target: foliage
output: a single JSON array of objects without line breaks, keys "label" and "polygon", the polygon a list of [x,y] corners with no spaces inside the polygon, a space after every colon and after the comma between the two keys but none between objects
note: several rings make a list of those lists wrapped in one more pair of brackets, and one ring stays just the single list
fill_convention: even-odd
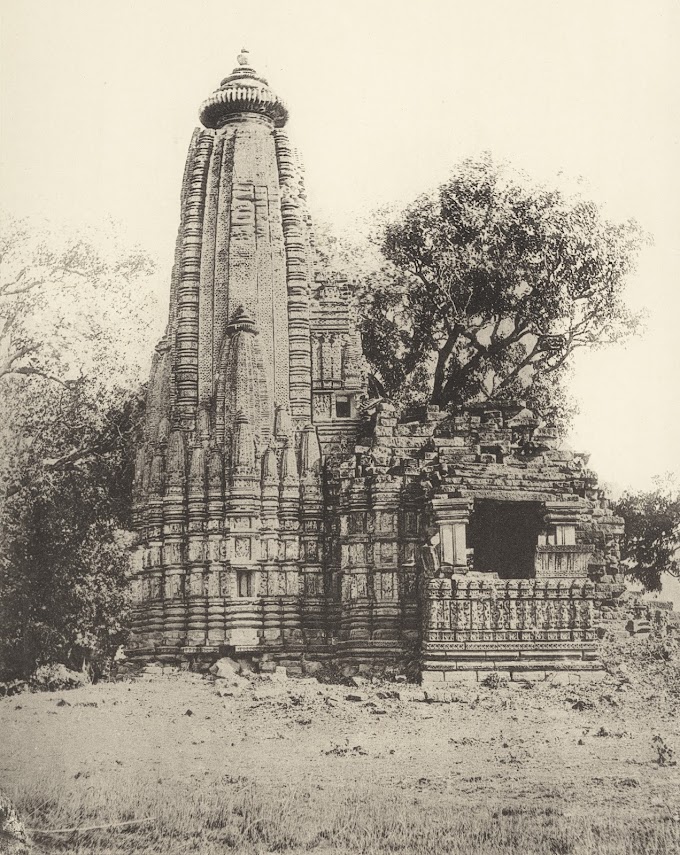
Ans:
[{"label": "foliage", "polygon": [[655,490],[624,494],[615,506],[615,512],[625,519],[625,533],[622,551],[623,566],[630,577],[641,584],[647,591],[661,591],[663,572],[668,572],[676,576],[680,575],[680,491],[670,477],[664,482],[659,482]]},{"label": "foliage", "polygon": [[323,277],[338,277],[343,278],[356,287],[358,282],[369,279],[377,274],[386,263],[373,233],[376,227],[376,222],[382,223],[389,217],[390,211],[385,207],[374,213],[370,220],[358,216],[351,224],[339,227],[331,224],[321,216],[314,214],[314,230],[313,237],[315,270]]},{"label": "foliage", "polygon": [[126,246],[113,227],[75,235],[68,231],[58,232],[47,223],[35,224],[4,217],[0,222],[0,380],[39,376],[64,383],[89,373],[93,375],[103,368],[102,358],[128,353],[128,360],[121,360],[117,368],[120,376],[128,381],[139,369],[138,314],[148,316],[156,302],[149,288],[140,289],[138,285],[154,272],[155,264],[140,248]]},{"label": "foliage", "polygon": [[125,527],[129,525],[133,448],[139,422],[140,400],[137,396],[105,412],[101,421],[97,412],[85,412],[80,401],[69,400],[70,407],[61,410],[61,420],[50,423],[26,456],[3,507],[3,534],[6,547],[0,565],[0,624],[2,628],[0,659],[13,674],[27,675],[40,663],[58,661],[76,669],[90,663],[96,671],[119,641],[126,624],[128,554]]},{"label": "foliage", "polygon": [[557,400],[574,351],[625,340],[639,328],[641,318],[628,310],[623,301],[623,287],[634,266],[645,237],[636,222],[615,223],[606,219],[592,201],[563,191],[532,184],[527,177],[486,156],[463,161],[436,193],[422,196],[394,219],[383,222],[378,235],[386,264],[368,278],[362,297],[362,329],[365,353],[385,394],[405,402],[429,401],[440,405],[523,398],[543,414],[565,405]]},{"label": "foliage", "polygon": [[3,355],[0,377],[1,440],[4,453],[0,462],[0,520],[3,548],[0,558],[0,672],[7,676],[26,676],[39,665],[56,661],[80,670],[86,662],[96,671],[125,628],[131,483],[134,449],[142,407],[140,378],[148,368],[135,355],[151,348],[150,338],[154,302],[149,278],[154,266],[142,251],[123,247],[108,234],[87,240],[82,236],[59,235],[10,221],[0,242],[0,345]]},{"label": "foliage", "polygon": [[62,664],[52,664],[38,667],[31,677],[31,684],[34,688],[55,691],[76,688],[83,686],[86,682],[81,673],[70,670]]}]

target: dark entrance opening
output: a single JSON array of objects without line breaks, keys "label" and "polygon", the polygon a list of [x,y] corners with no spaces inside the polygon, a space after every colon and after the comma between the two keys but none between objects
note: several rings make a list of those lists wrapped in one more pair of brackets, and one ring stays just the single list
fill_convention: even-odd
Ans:
[{"label": "dark entrance opening", "polygon": [[536,502],[486,500],[475,500],[468,531],[468,545],[474,549],[474,570],[485,572],[494,572],[504,579],[533,578],[535,574],[535,551],[539,533],[543,526],[541,504]]}]

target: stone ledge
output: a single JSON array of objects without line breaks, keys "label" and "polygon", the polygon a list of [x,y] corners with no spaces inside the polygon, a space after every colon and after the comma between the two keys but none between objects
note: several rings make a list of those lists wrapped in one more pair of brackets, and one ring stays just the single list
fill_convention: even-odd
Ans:
[{"label": "stone ledge", "polygon": [[524,682],[531,680],[538,682],[556,680],[561,684],[584,683],[594,683],[606,678],[607,674],[598,663],[593,663],[593,667],[577,669],[560,668],[556,667],[546,668],[546,663],[542,662],[535,663],[525,663],[523,667],[502,668],[494,668],[487,664],[458,670],[445,670],[441,669],[425,670],[421,673],[421,686],[449,686],[456,683],[473,682],[479,682],[490,673],[496,673],[501,677],[514,682]]}]

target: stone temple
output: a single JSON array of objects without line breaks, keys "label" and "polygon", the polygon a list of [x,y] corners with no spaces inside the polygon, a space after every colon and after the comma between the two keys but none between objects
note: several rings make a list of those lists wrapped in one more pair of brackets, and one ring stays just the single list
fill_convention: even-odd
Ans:
[{"label": "stone temple", "polygon": [[561,668],[581,673],[598,669],[595,634],[604,604],[618,593],[620,519],[613,516],[585,457],[560,448],[554,431],[522,406],[481,405],[445,413],[428,407],[417,421],[403,422],[388,401],[367,399],[366,376],[350,287],[315,271],[314,241],[300,163],[285,130],[289,112],[242,53],[237,67],[202,105],[184,171],[167,332],[156,348],[148,392],[144,443],[138,453],[134,486],[137,539],[133,588],[135,611],[128,656],[205,664],[228,652],[301,670],[321,661],[356,669],[391,667],[421,672],[423,683],[482,677],[490,669],[515,675]]}]

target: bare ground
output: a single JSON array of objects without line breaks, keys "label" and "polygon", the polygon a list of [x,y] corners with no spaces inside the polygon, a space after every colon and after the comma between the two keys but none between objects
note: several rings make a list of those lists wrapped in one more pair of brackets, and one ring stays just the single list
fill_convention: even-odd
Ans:
[{"label": "bare ground", "polygon": [[[0,780],[34,834],[35,851],[98,852],[366,852],[595,853],[680,853],[680,773],[671,752],[680,748],[679,703],[660,683],[632,684],[610,677],[598,685],[511,684],[494,689],[464,684],[431,703],[419,687],[371,682],[355,688],[320,684],[312,678],[277,681],[257,676],[233,686],[192,674],[175,672],[131,681],[96,685],[66,692],[25,694],[0,700]],[[145,823],[88,832],[86,827],[139,820]]]}]

